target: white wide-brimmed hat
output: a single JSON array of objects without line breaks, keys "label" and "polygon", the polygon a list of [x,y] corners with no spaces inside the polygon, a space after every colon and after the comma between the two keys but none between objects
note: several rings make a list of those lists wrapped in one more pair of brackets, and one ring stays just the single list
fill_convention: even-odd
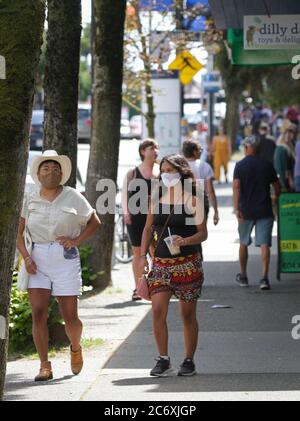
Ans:
[{"label": "white wide-brimmed hat", "polygon": [[37,173],[41,164],[46,161],[51,160],[59,163],[61,167],[62,173],[62,179],[60,184],[63,185],[68,181],[71,175],[72,170],[72,166],[71,161],[68,156],[62,155],[58,155],[55,150],[45,150],[41,156],[38,156],[33,159],[30,170],[30,174],[33,180],[36,184],[40,184]]}]

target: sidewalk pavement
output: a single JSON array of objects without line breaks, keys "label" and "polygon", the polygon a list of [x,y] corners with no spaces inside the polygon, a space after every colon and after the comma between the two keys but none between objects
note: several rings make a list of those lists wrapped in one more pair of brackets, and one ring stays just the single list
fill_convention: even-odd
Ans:
[{"label": "sidewalk pavement", "polygon": [[[5,400],[128,401],[142,400],[149,401],[231,400],[289,400],[300,399],[300,372],[299,357],[300,341],[291,339],[292,317],[300,313],[300,280],[276,282],[276,226],[274,227],[271,269],[271,291],[260,292],[258,285],[261,276],[259,250],[251,246],[249,250],[249,270],[250,288],[242,288],[235,284],[235,275],[239,270],[237,225],[232,210],[232,191],[229,185],[222,185],[217,188],[221,219],[217,227],[213,227],[210,214],[209,229],[209,238],[204,245],[205,287],[198,308],[198,316],[200,332],[198,349],[195,358],[198,375],[190,378],[174,376],[162,379],[150,377],[149,372],[155,363],[154,359],[157,354],[152,333],[151,306],[146,302],[131,302],[131,293],[133,281],[130,265],[119,265],[113,273],[114,287],[100,295],[80,301],[80,315],[84,325],[84,338],[103,338],[106,344],[85,351],[85,365],[81,374],[77,377],[70,374],[68,354],[62,354],[53,360],[54,380],[47,383],[35,384],[32,380],[38,369],[38,361],[22,360],[8,363]],[[182,330],[177,301],[172,299],[168,317],[171,360],[174,368],[178,368],[184,356]],[[213,305],[224,305],[230,308],[212,308]]]}]

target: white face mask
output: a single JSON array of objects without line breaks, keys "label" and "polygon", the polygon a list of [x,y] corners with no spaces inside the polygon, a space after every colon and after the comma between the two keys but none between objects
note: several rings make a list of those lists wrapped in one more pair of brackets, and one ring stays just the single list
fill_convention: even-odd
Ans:
[{"label": "white face mask", "polygon": [[178,173],[162,173],[161,176],[161,178],[164,184],[167,188],[173,187],[180,181],[181,177],[182,176]]}]

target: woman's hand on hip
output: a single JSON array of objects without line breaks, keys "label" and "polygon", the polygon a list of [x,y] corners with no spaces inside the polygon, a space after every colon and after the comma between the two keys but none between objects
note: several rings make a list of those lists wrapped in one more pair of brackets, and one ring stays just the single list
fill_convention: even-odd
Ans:
[{"label": "woman's hand on hip", "polygon": [[59,244],[66,248],[78,247],[79,245],[78,239],[77,238],[73,239],[67,237],[61,236],[56,239],[57,242],[58,240]]},{"label": "woman's hand on hip", "polygon": [[26,270],[29,274],[34,275],[37,273],[37,267],[35,263],[31,257],[28,257],[23,260],[25,260],[25,264]]}]

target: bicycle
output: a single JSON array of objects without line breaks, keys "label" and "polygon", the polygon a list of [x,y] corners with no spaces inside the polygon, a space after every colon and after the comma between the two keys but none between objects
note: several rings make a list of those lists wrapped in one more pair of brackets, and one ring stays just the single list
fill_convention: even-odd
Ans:
[{"label": "bicycle", "polygon": [[120,204],[116,204],[116,210],[115,214],[116,216],[115,221],[114,244],[115,252],[115,256],[118,262],[123,263],[128,263],[133,260],[133,256],[132,247],[124,219],[123,212],[122,208]]}]

